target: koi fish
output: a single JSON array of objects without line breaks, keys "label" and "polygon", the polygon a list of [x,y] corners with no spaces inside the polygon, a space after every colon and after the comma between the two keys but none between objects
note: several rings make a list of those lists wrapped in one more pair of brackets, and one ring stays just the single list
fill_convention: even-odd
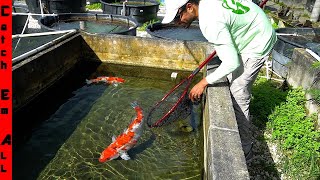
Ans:
[{"label": "koi fish", "polygon": [[134,147],[137,143],[138,140],[142,134],[142,130],[144,119],[144,117],[142,109],[137,103],[138,102],[134,102],[130,105],[135,109],[136,113],[136,116],[129,125],[127,129],[121,134],[117,137],[113,136],[112,138],[112,142],[101,154],[100,159],[99,157],[99,162],[103,162],[110,161],[119,157],[119,155],[122,159],[127,160],[131,159],[127,153],[127,151]]},{"label": "koi fish", "polygon": [[101,76],[94,79],[88,80],[86,80],[87,85],[88,84],[97,83],[103,82],[109,84],[115,84],[124,83],[125,81],[124,79],[117,77],[113,77]]}]

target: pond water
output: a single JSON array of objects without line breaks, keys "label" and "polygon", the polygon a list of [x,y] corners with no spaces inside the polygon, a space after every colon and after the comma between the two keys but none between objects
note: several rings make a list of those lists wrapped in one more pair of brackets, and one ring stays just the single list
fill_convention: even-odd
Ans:
[{"label": "pond water", "polygon": [[[158,79],[153,79],[141,77],[144,68],[133,67],[131,72],[141,72],[135,76],[128,76],[128,68],[120,70],[118,65],[115,71],[106,70],[109,65],[104,64],[98,66],[95,72],[91,73],[87,76],[83,75],[81,71],[69,77],[71,81],[63,80],[60,87],[51,92],[61,91],[66,93],[72,83],[83,82],[71,89],[71,94],[63,101],[58,104],[54,100],[60,97],[52,93],[52,99],[36,106],[34,111],[27,110],[24,115],[16,116],[16,122],[26,120],[39,120],[37,115],[48,109],[53,109],[47,118],[41,117],[40,123],[33,127],[30,136],[22,143],[14,149],[13,155],[14,179],[137,179],[202,179],[203,160],[203,143],[201,131],[201,105],[196,106],[194,113],[198,114],[195,119],[188,118],[183,120],[179,120],[165,127],[151,129],[145,126],[143,134],[135,147],[128,152],[131,159],[127,161],[119,159],[104,163],[98,161],[100,154],[110,143],[113,135],[118,136],[129,124],[136,114],[130,103],[136,101],[143,108],[145,116],[152,105],[161,99],[176,82],[170,80],[170,74],[161,73],[162,77],[169,77],[167,81]],[[102,84],[85,85],[85,80],[101,76],[110,76],[110,75],[124,78],[126,82],[117,86]],[[193,132],[186,131],[181,127],[190,126],[191,120],[197,122]],[[19,129],[14,126],[14,131]],[[49,108],[54,104],[55,108]],[[22,129],[27,127],[19,127]]]},{"label": "pond water", "polygon": [[111,21],[96,20],[98,21],[92,21],[86,20],[88,21],[60,21],[51,25],[50,28],[52,28],[58,30],[80,29],[90,33],[117,33],[127,31],[129,30],[130,26],[128,26],[128,24],[123,23],[114,21],[110,22]]},{"label": "pond water", "polygon": [[192,41],[202,41],[207,42],[200,29],[198,26],[191,26],[188,28],[186,28],[178,26],[163,26],[163,27],[154,31],[150,31],[147,33],[149,33],[153,36],[162,38],[167,39],[181,40]]},{"label": "pond water", "polygon": [[[284,51],[288,51],[292,53],[290,53],[291,56],[294,48],[307,48],[311,50],[317,54],[320,55],[320,36],[318,35],[299,35],[297,36],[282,36],[282,39],[286,41],[287,42],[289,47],[284,49]],[[290,47],[291,46],[293,47]]]},{"label": "pond water", "polygon": [[[147,6],[156,5],[156,3],[149,2],[143,1],[129,1],[125,3],[127,4],[125,5],[130,6]],[[118,2],[112,3],[110,4],[119,5],[123,5],[123,0],[122,2]]]}]

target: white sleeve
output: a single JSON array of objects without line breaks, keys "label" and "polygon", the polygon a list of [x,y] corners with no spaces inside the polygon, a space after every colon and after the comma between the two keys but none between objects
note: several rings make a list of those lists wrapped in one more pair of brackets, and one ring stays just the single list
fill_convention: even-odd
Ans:
[{"label": "white sleeve", "polygon": [[217,22],[211,25],[207,25],[202,31],[206,39],[213,44],[219,58],[222,62],[220,66],[212,73],[207,76],[206,79],[209,84],[211,84],[226,76],[232,72],[240,66],[240,60],[237,49],[234,45],[234,43],[231,35],[227,26],[226,24],[221,22]]}]

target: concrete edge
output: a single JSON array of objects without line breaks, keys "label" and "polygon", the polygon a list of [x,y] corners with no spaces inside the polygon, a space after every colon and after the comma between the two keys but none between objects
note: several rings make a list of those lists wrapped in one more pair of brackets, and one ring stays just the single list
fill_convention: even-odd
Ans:
[{"label": "concrete edge", "polygon": [[[228,83],[226,79],[224,79],[208,87],[205,96],[205,101],[203,118],[204,124],[203,123],[204,139],[204,179],[231,180],[249,179],[249,174],[241,144],[240,137],[234,111],[230,94]],[[206,73],[209,74],[213,72],[219,65],[210,63],[207,67]],[[213,62],[217,62],[214,59]]]}]

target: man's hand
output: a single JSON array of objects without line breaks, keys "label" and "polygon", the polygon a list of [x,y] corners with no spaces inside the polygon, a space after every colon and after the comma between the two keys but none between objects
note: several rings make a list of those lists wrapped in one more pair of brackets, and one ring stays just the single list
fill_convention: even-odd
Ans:
[{"label": "man's hand", "polygon": [[189,94],[189,97],[193,102],[199,100],[201,96],[202,95],[205,88],[208,84],[208,83],[204,77],[203,79],[192,88]]}]

